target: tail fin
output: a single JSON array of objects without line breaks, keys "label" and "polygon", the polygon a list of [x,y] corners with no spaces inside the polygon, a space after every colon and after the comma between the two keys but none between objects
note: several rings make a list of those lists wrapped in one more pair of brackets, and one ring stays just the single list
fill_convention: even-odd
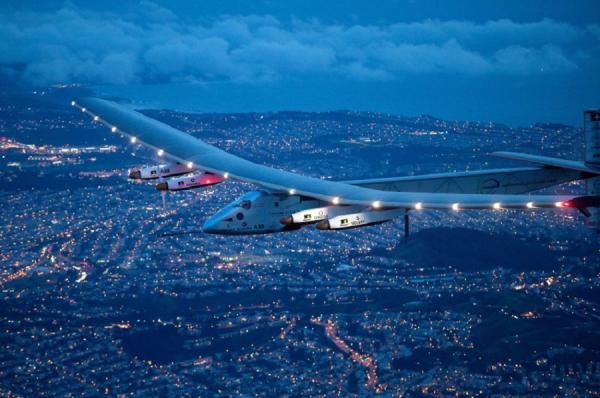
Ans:
[{"label": "tail fin", "polygon": [[[586,190],[588,197],[600,197],[600,109],[584,111],[584,140],[585,148],[584,157],[582,161],[569,160],[536,155],[511,152],[498,152],[492,153],[492,155],[503,158],[531,163],[547,168],[554,168],[577,171],[581,173],[580,178],[586,180]],[[600,208],[596,207],[591,207],[584,211],[580,209],[586,216],[586,226],[600,235]]]},{"label": "tail fin", "polygon": [[[600,110],[588,110],[584,112],[584,130],[585,152],[584,159],[585,165],[591,168],[596,168],[600,167]],[[589,208],[590,215],[586,220],[586,226],[590,229],[595,231],[600,234],[600,208]],[[594,177],[586,180],[586,189],[588,195],[600,195],[600,177]]]}]

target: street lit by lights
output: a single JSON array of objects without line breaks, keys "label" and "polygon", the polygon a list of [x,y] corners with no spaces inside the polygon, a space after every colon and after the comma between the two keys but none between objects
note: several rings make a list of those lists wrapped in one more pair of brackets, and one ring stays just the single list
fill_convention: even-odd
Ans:
[{"label": "street lit by lights", "polygon": [[423,206],[421,202],[419,202],[414,205],[416,206],[414,206],[416,210],[422,210]]},{"label": "street lit by lights", "polygon": [[492,205],[493,209],[497,210],[501,209],[501,203],[499,202],[497,202]]},{"label": "street lit by lights", "polygon": [[137,142],[137,138],[135,137],[131,137],[130,140],[131,143],[133,144]]},{"label": "street lit by lights", "polygon": [[533,202],[527,202],[526,207],[530,209],[534,208],[534,206]]},{"label": "street lit by lights", "polygon": [[114,125],[111,129],[111,130],[113,133],[117,131],[117,127],[115,126]]},{"label": "street lit by lights", "polygon": [[332,202],[334,205],[338,205],[340,202],[340,198],[338,197],[334,197],[332,201]]},{"label": "street lit by lights", "polygon": [[375,209],[377,209],[381,207],[381,202],[379,200],[372,202],[372,207]]},{"label": "street lit by lights", "polygon": [[159,156],[163,156],[164,154],[164,150],[160,149],[157,151],[157,155]]},{"label": "street lit by lights", "polygon": [[452,210],[457,211],[460,209],[459,204],[460,203],[455,203],[453,204],[452,205]]}]

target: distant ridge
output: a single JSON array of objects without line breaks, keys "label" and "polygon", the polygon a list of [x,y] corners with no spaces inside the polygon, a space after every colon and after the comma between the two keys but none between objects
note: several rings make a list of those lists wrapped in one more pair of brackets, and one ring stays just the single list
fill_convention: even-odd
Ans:
[{"label": "distant ridge", "polygon": [[461,271],[471,271],[484,270],[502,267],[520,271],[544,269],[552,269],[558,265],[558,256],[538,242],[524,241],[509,234],[496,234],[465,228],[453,228],[441,227],[422,230],[412,235],[407,242],[399,244],[389,255],[398,258],[404,259],[408,262],[428,266],[450,266]]}]

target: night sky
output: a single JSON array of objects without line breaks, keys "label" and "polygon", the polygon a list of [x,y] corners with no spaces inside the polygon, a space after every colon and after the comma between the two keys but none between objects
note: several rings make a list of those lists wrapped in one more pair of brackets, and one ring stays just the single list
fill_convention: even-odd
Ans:
[{"label": "night sky", "polygon": [[77,83],[94,88],[100,95],[130,97],[137,106],[171,108],[204,112],[231,112],[297,110],[320,111],[336,109],[366,110],[408,115],[428,114],[447,119],[490,120],[516,125],[542,121],[580,125],[583,108],[600,107],[600,4],[596,1],[377,1],[315,2],[305,1],[157,1],[153,2],[91,1],[50,2],[3,1],[0,7],[0,80],[16,82],[24,87],[40,87],[60,83]]}]

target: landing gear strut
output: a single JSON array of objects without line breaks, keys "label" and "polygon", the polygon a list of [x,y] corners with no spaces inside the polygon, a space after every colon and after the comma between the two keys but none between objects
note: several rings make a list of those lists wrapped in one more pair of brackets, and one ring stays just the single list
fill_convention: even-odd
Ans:
[{"label": "landing gear strut", "polygon": [[409,236],[409,210],[407,209],[405,209],[404,220],[404,240],[407,241]]}]

